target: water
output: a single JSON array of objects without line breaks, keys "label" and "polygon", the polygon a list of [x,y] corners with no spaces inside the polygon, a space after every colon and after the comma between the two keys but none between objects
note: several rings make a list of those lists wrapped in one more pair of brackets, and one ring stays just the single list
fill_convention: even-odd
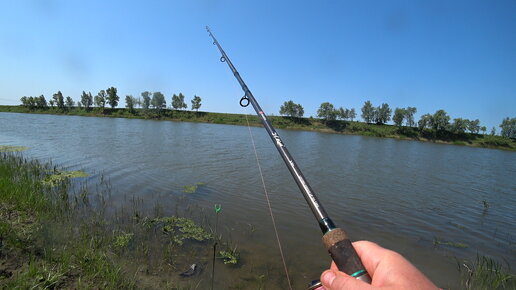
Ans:
[{"label": "water", "polygon": [[[181,194],[183,186],[200,182],[204,183],[195,194],[187,195],[188,201],[210,213],[215,203],[223,205],[218,226],[228,233],[242,252],[242,267],[238,269],[218,268],[220,279],[231,279],[258,265],[266,265],[274,284],[284,287],[286,282],[251,143],[249,129],[253,134],[294,287],[302,289],[309,280],[316,279],[330,262],[320,240],[321,235],[318,225],[264,129],[222,125],[108,118],[0,113],[0,144],[31,147],[24,155],[57,164],[71,170],[82,169],[92,174],[88,181],[94,184],[101,175],[110,180],[113,190],[111,204],[113,208],[125,206],[128,196],[142,198],[150,209],[158,203],[168,215],[177,210],[176,197]],[[477,253],[490,256],[516,268],[516,245],[514,215],[516,211],[516,156],[514,152],[408,141],[296,131],[277,130],[335,223],[344,228],[353,239],[368,239],[402,253],[441,287],[458,288],[457,259],[474,258]],[[469,247],[434,246],[434,240],[465,243]],[[483,200],[490,205],[485,210]]]}]

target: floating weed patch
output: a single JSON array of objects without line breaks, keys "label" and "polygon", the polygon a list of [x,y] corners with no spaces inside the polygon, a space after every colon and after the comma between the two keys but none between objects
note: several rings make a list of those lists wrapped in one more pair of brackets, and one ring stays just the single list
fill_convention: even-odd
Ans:
[{"label": "floating weed patch", "polygon": [[43,179],[42,183],[46,185],[55,186],[62,182],[62,181],[73,178],[82,177],[87,177],[90,175],[83,171],[59,171],[59,170],[54,172],[54,174],[49,175],[44,179]]},{"label": "floating weed patch", "polygon": [[163,233],[170,236],[173,242],[179,245],[183,244],[184,240],[188,240],[203,241],[211,239],[212,235],[207,232],[200,226],[190,219],[186,218],[171,216],[173,217],[169,217],[157,218],[150,220],[145,220],[144,223],[149,226],[156,226],[161,227]]},{"label": "floating weed patch", "polygon": [[199,186],[204,185],[204,183],[200,182],[190,185],[183,186],[183,192],[186,193],[190,193],[188,194],[194,193],[196,192]]},{"label": "floating weed patch", "polygon": [[436,237],[434,237],[434,243],[433,241],[434,246],[444,245],[447,246],[458,248],[467,248],[470,246],[467,244],[459,242],[445,241],[440,239]]},{"label": "floating weed patch", "polygon": [[29,147],[21,146],[14,146],[4,145],[0,145],[0,152],[17,152],[24,151],[29,149]]},{"label": "floating weed patch", "polygon": [[196,189],[197,191],[198,186],[194,184],[195,185],[188,185],[183,187],[183,192],[186,193],[195,193]]}]

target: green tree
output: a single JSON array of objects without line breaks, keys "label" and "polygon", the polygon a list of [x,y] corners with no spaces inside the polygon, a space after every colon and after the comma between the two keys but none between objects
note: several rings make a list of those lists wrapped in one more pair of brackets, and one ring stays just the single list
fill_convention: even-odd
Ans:
[{"label": "green tree", "polygon": [[478,134],[481,128],[479,119],[475,119],[468,122],[468,128],[467,128],[471,133]]},{"label": "green tree", "polygon": [[501,136],[509,138],[516,138],[516,118],[510,118],[508,117],[504,119],[503,120],[499,127],[501,128]]},{"label": "green tree", "polygon": [[336,110],[337,118],[344,120],[349,120],[349,118],[352,122],[355,117],[356,117],[356,113],[354,108],[349,109],[341,107],[340,106],[338,110]]},{"label": "green tree", "polygon": [[379,107],[373,107],[372,116],[372,122],[375,123],[379,123]]},{"label": "green tree", "polygon": [[366,123],[370,123],[374,121],[375,113],[375,109],[370,101],[369,100],[365,102],[364,105],[361,110],[362,112],[361,116]]},{"label": "green tree", "polygon": [[442,131],[448,129],[449,123],[450,118],[445,111],[441,109],[435,112],[431,119],[431,126],[434,130],[438,131]]},{"label": "green tree", "polygon": [[390,120],[392,111],[389,107],[389,105],[385,103],[384,102],[381,106],[376,109],[376,122],[381,124],[385,124],[386,123]]},{"label": "green tree", "polygon": [[302,117],[304,114],[304,108],[299,104],[294,103],[292,100],[291,100],[284,102],[284,103],[280,108],[279,114],[284,115],[291,117]]},{"label": "green tree", "polygon": [[135,98],[131,95],[126,95],[125,101],[126,103],[126,107],[131,113],[134,112]]},{"label": "green tree", "polygon": [[179,93],[179,95],[174,94],[172,98],[172,106],[175,110],[180,109],[186,109],[187,107],[186,103],[184,101],[184,95],[181,93]]},{"label": "green tree", "polygon": [[51,99],[50,101],[49,99],[49,104],[53,110],[55,104],[53,99]]},{"label": "green tree", "polygon": [[198,110],[201,106],[201,98],[199,96],[195,95],[193,96],[195,97],[191,100],[192,106],[191,105],[192,110],[194,110],[198,111]]},{"label": "green tree", "polygon": [[75,104],[73,100],[70,96],[67,96],[66,99],[65,104],[66,102],[66,107],[69,109],[71,109]]},{"label": "green tree", "polygon": [[25,96],[20,99],[22,103],[22,105],[30,109],[32,109],[36,106],[36,102],[33,96],[27,97]]},{"label": "green tree", "polygon": [[414,116],[414,115],[417,111],[418,110],[414,107],[410,107],[410,106],[405,109],[405,113],[406,125],[410,127],[412,127],[415,125]]},{"label": "green tree", "polygon": [[103,109],[105,108],[106,101],[107,95],[105,91],[104,90],[100,90],[98,94],[96,95],[94,99],[95,105],[96,106]]},{"label": "green tree", "polygon": [[53,98],[57,107],[60,109],[64,109],[65,108],[64,99],[63,95],[62,95],[61,91],[59,91],[55,94],[53,94]]},{"label": "green tree", "polygon": [[165,96],[160,92],[154,92],[152,96],[151,104],[153,107],[153,108],[158,110],[159,111],[160,111],[165,108],[166,108],[166,103]]},{"label": "green tree", "polygon": [[494,127],[492,127],[490,134],[491,136],[495,136],[496,134],[496,128]]},{"label": "green tree", "polygon": [[107,89],[107,102],[111,107],[112,109],[116,107],[117,106],[119,101],[119,97],[117,94],[117,90],[115,87],[111,87]]},{"label": "green tree", "polygon": [[450,129],[453,133],[459,133],[457,134],[463,133],[467,130],[469,122],[469,120],[460,118],[455,118],[452,123]]},{"label": "green tree", "polygon": [[483,135],[485,135],[487,130],[486,126],[482,126],[480,129],[483,133]]},{"label": "green tree", "polygon": [[83,91],[81,97],[81,101],[82,107],[83,107],[87,110],[89,110],[93,103],[93,98],[90,91],[90,93],[85,93],[85,91]]},{"label": "green tree", "polygon": [[328,102],[323,102],[325,103],[322,103],[317,111],[317,116],[320,118],[324,119],[325,122],[331,121],[336,119],[337,115],[337,111],[334,106],[334,105]]},{"label": "green tree", "polygon": [[352,121],[356,118],[356,113],[354,108],[351,108],[349,112],[348,118]]},{"label": "green tree", "polygon": [[36,103],[37,107],[42,108],[47,108],[48,106],[47,102],[44,96],[45,95],[41,95],[36,99]]},{"label": "green tree", "polygon": [[28,107],[28,98],[25,96],[24,96],[20,98],[21,104],[22,102],[22,106]]},{"label": "green tree", "polygon": [[426,128],[429,128],[431,125],[432,117],[433,116],[429,114],[425,114],[421,116],[419,121],[418,122],[418,127],[421,131]]},{"label": "green tree", "polygon": [[347,120],[349,118],[350,110],[342,107],[339,107],[338,111],[337,109],[336,112],[336,117],[343,120]]},{"label": "green tree", "polygon": [[394,112],[393,121],[396,126],[401,127],[404,119],[406,115],[406,109],[400,108],[396,108]]},{"label": "green tree", "polygon": [[142,105],[143,109],[149,109],[151,101],[151,92],[147,91],[145,91],[141,93],[142,99],[143,97]]},{"label": "green tree", "polygon": [[36,107],[36,101],[34,97],[32,96],[31,95],[28,99],[29,106],[32,110],[33,109]]}]

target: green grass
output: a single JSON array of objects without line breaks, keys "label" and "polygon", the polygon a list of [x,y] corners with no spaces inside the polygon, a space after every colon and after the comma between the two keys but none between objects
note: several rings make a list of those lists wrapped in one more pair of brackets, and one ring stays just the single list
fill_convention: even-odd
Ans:
[{"label": "green grass", "polygon": [[458,268],[461,273],[462,279],[462,286],[464,289],[487,290],[516,289],[516,276],[510,273],[502,267],[502,265],[491,258],[483,256],[477,256],[476,261],[466,261],[458,263]]},{"label": "green grass", "polygon": [[[70,208],[68,202],[68,183],[64,179],[58,184],[48,185],[43,182],[52,170],[48,166],[35,161],[29,161],[17,155],[3,153],[0,157],[0,235],[0,256],[2,260],[0,272],[5,274],[0,280],[0,288],[39,289],[68,288],[106,288],[111,289],[132,287],[132,282],[123,277],[119,268],[108,257],[107,253],[103,249],[95,248],[89,239],[84,239],[70,231],[62,233],[58,237],[48,238],[49,228],[65,228],[70,226]],[[59,245],[57,241],[65,241]]]},{"label": "green grass", "polygon": [[[299,118],[276,116],[269,116],[270,121],[276,128],[285,129],[313,131],[332,133],[348,134],[387,138],[403,139],[434,142],[466,146],[491,148],[516,151],[516,140],[502,137],[467,133],[456,134],[448,131],[437,132],[427,129],[421,131],[413,127],[400,127],[389,125],[366,124],[361,122],[336,120],[326,122],[320,119],[312,118]],[[261,120],[255,115],[246,116],[242,114],[236,114],[188,111],[166,109],[161,111],[138,109],[132,111],[122,108],[113,109],[109,108],[93,108],[87,111],[83,109],[75,108],[61,110],[56,108],[32,109],[21,106],[0,106],[0,112],[36,113],[41,114],[54,114],[105,117],[131,118],[163,120],[210,123],[217,124],[242,125],[247,127],[247,122],[252,126],[261,126]]]}]

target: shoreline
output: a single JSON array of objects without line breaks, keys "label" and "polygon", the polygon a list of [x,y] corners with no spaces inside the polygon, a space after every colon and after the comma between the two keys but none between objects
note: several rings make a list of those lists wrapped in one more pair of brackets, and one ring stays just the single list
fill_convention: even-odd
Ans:
[{"label": "shoreline", "polygon": [[[196,218],[184,213],[180,215],[146,214],[142,204],[128,211],[111,216],[102,209],[106,204],[97,207],[91,203],[98,194],[87,191],[71,191],[71,183],[81,183],[71,179],[82,177],[63,170],[58,166],[24,157],[15,150],[6,150],[0,157],[0,179],[4,190],[0,190],[0,278],[0,288],[50,288],[69,289],[96,288],[119,289],[160,289],[170,287],[181,289],[196,287],[207,288],[208,281],[201,271],[191,278],[181,278],[181,273],[191,265],[191,257],[206,269],[211,260],[210,256],[213,242],[218,241],[220,254],[217,258],[217,268],[228,267],[226,271],[232,271],[231,286],[247,288],[278,285],[278,277],[264,274],[260,268],[245,268],[251,275],[245,275],[236,270],[247,265],[239,265],[240,254],[230,232],[212,232],[213,215]],[[477,252],[477,259],[461,258],[462,267],[458,268],[457,285],[472,285],[476,289],[513,289],[516,281],[511,269],[501,262]],[[464,243],[434,237],[433,247],[469,247]],[[178,201],[195,192],[199,184],[185,186],[179,193],[184,197],[178,197]],[[104,197],[108,195],[109,185],[97,183]],[[229,283],[225,279],[218,278],[219,285]],[[445,289],[456,280],[441,284]],[[230,254],[227,259],[222,252]],[[246,252],[242,251],[243,260]]]},{"label": "shoreline", "polygon": [[[441,144],[456,145],[480,148],[498,149],[508,151],[516,151],[516,140],[495,136],[467,133],[456,134],[448,131],[437,132],[428,129],[420,130],[418,128],[402,126],[369,124],[356,121],[347,121],[339,120],[324,122],[324,120],[313,118],[296,118],[280,116],[268,116],[274,127],[278,129],[297,130],[338,134],[354,135],[426,142]],[[159,111],[151,109],[136,109],[132,111],[122,108],[92,108],[88,110],[80,109],[76,107],[63,110],[55,108],[45,108],[31,109],[21,106],[12,106],[0,105],[0,112],[61,115],[139,119],[167,121],[219,124],[247,126],[247,118],[250,126],[258,127],[262,126],[260,119],[256,116],[250,115],[238,114],[173,110],[167,109]]]}]

